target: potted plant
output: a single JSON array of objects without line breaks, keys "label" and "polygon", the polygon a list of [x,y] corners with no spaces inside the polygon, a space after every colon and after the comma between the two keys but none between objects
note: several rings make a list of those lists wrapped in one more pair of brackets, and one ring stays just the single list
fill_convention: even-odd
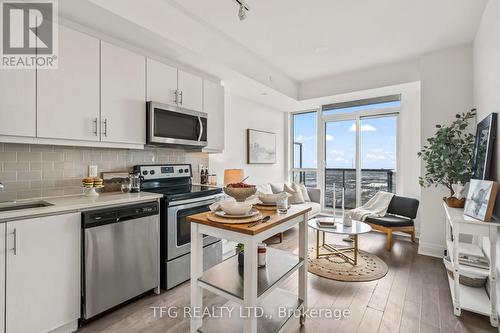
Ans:
[{"label": "potted plant", "polygon": [[442,199],[451,207],[464,207],[465,199],[454,197],[454,187],[458,184],[464,185],[470,180],[474,145],[474,135],[466,131],[470,120],[475,117],[476,113],[475,109],[468,112],[456,115],[456,120],[447,126],[441,125],[436,125],[437,130],[434,136],[427,139],[428,144],[417,154],[422,158],[426,165],[426,172],[424,176],[419,178],[419,183],[422,187],[426,187],[442,185],[446,187],[450,190],[450,196]]},{"label": "potted plant", "polygon": [[236,252],[238,256],[238,262],[239,266],[243,266],[244,264],[244,244],[240,243],[239,242],[236,246]]}]

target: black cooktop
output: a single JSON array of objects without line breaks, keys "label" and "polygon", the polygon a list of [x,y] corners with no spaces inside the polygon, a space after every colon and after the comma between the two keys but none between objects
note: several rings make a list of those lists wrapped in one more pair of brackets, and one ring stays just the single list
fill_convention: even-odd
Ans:
[{"label": "black cooktop", "polygon": [[141,177],[141,190],[144,191],[164,194],[164,199],[168,202],[204,197],[222,193],[221,188],[198,185],[192,185],[192,168],[190,164],[163,164],[161,165],[138,165],[134,166],[134,173]]},{"label": "black cooktop", "polygon": [[164,194],[164,197],[168,202],[188,199],[214,195],[216,194],[223,193],[221,188],[205,186],[201,185],[189,185],[176,186],[158,187],[151,187],[149,186],[146,188],[143,187],[143,191],[158,193]]}]

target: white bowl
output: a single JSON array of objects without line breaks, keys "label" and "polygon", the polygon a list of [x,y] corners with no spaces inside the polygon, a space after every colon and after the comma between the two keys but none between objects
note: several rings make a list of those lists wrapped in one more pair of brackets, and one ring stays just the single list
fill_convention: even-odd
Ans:
[{"label": "white bowl", "polygon": [[220,208],[226,213],[230,215],[243,215],[248,213],[252,208],[252,204],[239,202],[224,202],[220,204]]}]

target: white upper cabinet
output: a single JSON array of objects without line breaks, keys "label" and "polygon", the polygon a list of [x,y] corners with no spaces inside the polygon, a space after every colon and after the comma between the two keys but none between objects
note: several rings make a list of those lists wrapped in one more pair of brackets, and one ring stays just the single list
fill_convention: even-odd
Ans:
[{"label": "white upper cabinet", "polygon": [[0,135],[22,136],[33,137],[36,135],[36,100],[35,102],[36,91],[35,82],[36,74],[36,70],[21,70],[13,69],[11,70],[0,70]]},{"label": "white upper cabinet", "polygon": [[183,108],[198,111],[202,111],[203,89],[203,80],[199,77],[195,75],[185,72],[181,70],[178,70],[178,105]]},{"label": "white upper cabinet", "polygon": [[59,26],[59,62],[58,69],[44,70],[37,70],[37,132],[39,138],[50,138],[99,141],[98,121],[99,113],[99,40],[63,26]]},{"label": "white upper cabinet", "polygon": [[224,149],[224,132],[225,134],[224,125],[225,119],[224,96],[224,89],[220,84],[205,80],[203,82],[203,111],[208,114],[208,129],[207,138],[208,144],[204,151],[211,152],[222,152]]},{"label": "white upper cabinet", "polygon": [[119,47],[101,41],[101,141],[121,143],[145,144],[146,140],[146,99],[145,92],[146,88],[145,57]]},{"label": "white upper cabinet", "polygon": [[73,213],[63,215],[51,216],[7,222],[6,284],[1,286],[6,286],[6,333],[16,333],[47,332],[71,323],[75,323],[80,316],[80,280],[81,213]]},{"label": "white upper cabinet", "polygon": [[176,105],[177,77],[177,69],[154,60],[147,58],[147,101],[152,101],[172,105]]}]

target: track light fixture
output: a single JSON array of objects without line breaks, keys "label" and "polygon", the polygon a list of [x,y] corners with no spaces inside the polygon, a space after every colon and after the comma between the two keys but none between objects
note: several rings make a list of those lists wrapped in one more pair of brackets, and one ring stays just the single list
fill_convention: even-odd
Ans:
[{"label": "track light fixture", "polygon": [[250,9],[250,8],[245,1],[246,0],[235,0],[238,5],[239,5],[238,18],[242,21],[247,18],[247,13]]}]

